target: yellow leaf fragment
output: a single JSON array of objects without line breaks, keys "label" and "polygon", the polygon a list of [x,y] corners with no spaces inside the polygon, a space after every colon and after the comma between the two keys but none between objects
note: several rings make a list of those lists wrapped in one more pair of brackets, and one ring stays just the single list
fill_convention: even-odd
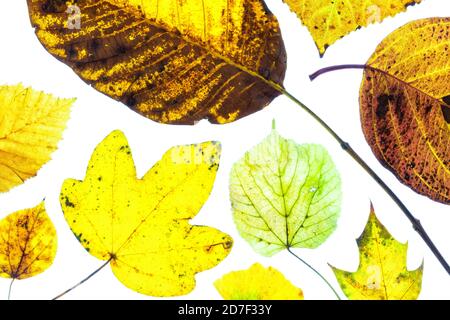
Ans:
[{"label": "yellow leaf fragment", "polygon": [[19,211],[8,216],[0,221],[0,276],[4,278],[23,279],[32,277],[43,272],[51,266],[55,257],[57,248],[57,238],[55,229],[45,210],[44,203],[34,208]]},{"label": "yellow leaf fragment", "polygon": [[405,11],[408,6],[421,2],[423,0],[283,0],[298,17],[308,29],[312,36],[318,48],[321,55],[323,55],[328,47],[351,32],[360,28],[365,27],[373,23],[378,23],[388,17],[394,16],[399,13]]},{"label": "yellow leaf fragment", "polygon": [[215,282],[215,286],[224,299],[229,300],[303,300],[303,294],[302,290],[296,287],[288,280],[284,276],[280,271],[272,267],[265,268],[258,263],[254,263],[249,269],[245,270],[231,272],[225,275],[220,279]]},{"label": "yellow leaf fragment", "polygon": [[170,149],[156,165],[141,179],[137,179],[136,171],[128,142],[121,131],[114,131],[94,150],[84,181],[66,180],[62,188],[60,201],[67,221],[75,235],[88,252],[102,260],[110,260],[112,269],[115,275],[123,284],[131,289],[144,294],[156,296],[174,296],[187,294],[195,288],[195,274],[214,267],[222,261],[230,252],[232,245],[231,237],[211,227],[195,226],[188,223],[199,211],[210,194],[219,164],[220,152],[220,143],[210,142],[194,145],[180,146]]},{"label": "yellow leaf fragment", "polygon": [[48,94],[24,87],[20,84],[15,86],[0,86],[0,192],[5,192],[21,184],[27,179],[35,176],[39,169],[50,160],[51,153],[55,150],[65,128],[70,112],[70,108],[75,99],[60,99]]},{"label": "yellow leaf fragment", "polygon": [[352,273],[332,267],[338,281],[347,297],[352,300],[414,300],[420,295],[423,270],[423,264],[417,269],[413,271],[408,271],[406,267],[407,255],[407,244],[400,243],[393,238],[382,224],[378,220],[372,206],[369,220],[363,233],[357,241],[360,252],[360,263],[357,271]]}]

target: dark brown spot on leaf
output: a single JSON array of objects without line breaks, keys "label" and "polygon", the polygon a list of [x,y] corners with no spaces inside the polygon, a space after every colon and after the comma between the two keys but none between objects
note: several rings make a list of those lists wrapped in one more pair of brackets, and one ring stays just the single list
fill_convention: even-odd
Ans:
[{"label": "dark brown spot on leaf", "polygon": [[384,118],[388,110],[388,108],[390,97],[384,93],[377,98],[377,105],[376,114],[378,118]]},{"label": "dark brown spot on leaf", "polygon": [[65,198],[65,205],[68,207],[75,208],[75,204],[71,202],[67,196]]},{"label": "dark brown spot on leaf", "polygon": [[67,9],[66,1],[64,0],[46,0],[41,6],[42,11],[46,13],[61,13],[66,11]]}]

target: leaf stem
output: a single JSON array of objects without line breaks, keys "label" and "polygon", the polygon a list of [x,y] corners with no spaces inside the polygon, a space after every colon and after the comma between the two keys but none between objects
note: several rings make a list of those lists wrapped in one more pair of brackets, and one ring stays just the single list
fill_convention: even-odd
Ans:
[{"label": "leaf stem", "polygon": [[113,258],[112,257],[108,260],[101,266],[93,272],[88,276],[78,283],[72,287],[60,294],[53,298],[52,300],[56,300],[60,298],[78,287],[87,281],[99,272],[111,262]]},{"label": "leaf stem", "polygon": [[342,64],[344,65],[339,65],[327,67],[319,70],[309,76],[310,80],[313,81],[320,76],[327,73],[339,70],[352,69],[363,69],[372,68],[366,65],[356,64]]},{"label": "leaf stem", "polygon": [[[271,82],[267,82],[276,90],[283,94],[300,107],[319,123],[340,145],[344,151],[348,153],[375,181],[389,196],[403,212],[412,224],[413,228],[420,236],[432,252],[449,275],[450,275],[450,267],[445,259],[426,232],[421,223],[409,210],[406,206],[389,187],[354,150],[351,146],[338,135],[322,118],[282,87]],[[347,69],[360,69],[371,68],[364,65],[355,65],[344,65],[329,67],[318,71],[311,76],[312,80],[321,75],[331,71]]]},{"label": "leaf stem", "polygon": [[10,300],[11,296],[12,287],[15,280],[15,278],[13,278],[10,283],[9,287],[8,296],[8,300]]},{"label": "leaf stem", "polygon": [[338,294],[331,284],[314,268],[304,260],[297,255],[292,251],[290,247],[288,247],[287,250],[288,252],[304,264],[309,268],[323,280],[333,292],[339,300],[341,300],[340,296]]}]

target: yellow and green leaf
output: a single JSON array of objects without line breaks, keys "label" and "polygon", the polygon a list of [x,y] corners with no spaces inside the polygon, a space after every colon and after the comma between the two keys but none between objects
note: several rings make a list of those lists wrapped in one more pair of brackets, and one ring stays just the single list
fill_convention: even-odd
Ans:
[{"label": "yellow and green leaf", "polygon": [[403,244],[397,241],[378,220],[372,206],[369,220],[362,235],[357,240],[360,253],[360,263],[357,272],[348,272],[332,267],[338,281],[347,297],[352,300],[412,300],[417,299],[420,293],[423,273],[423,264],[417,269],[412,271],[408,271],[406,266],[407,258],[407,244]]},{"label": "yellow and green leaf", "polygon": [[293,141],[281,137],[275,130],[261,143],[249,151],[237,162],[233,166],[230,179],[230,195],[233,211],[234,220],[241,235],[258,253],[267,256],[271,256],[284,249],[292,248],[315,248],[322,244],[331,234],[335,229],[340,210],[341,200],[341,183],[340,176],[330,156],[323,146],[310,144],[299,145]]},{"label": "yellow and green leaf", "polygon": [[211,227],[190,225],[188,221],[195,216],[208,198],[214,183],[220,156],[220,144],[216,142],[206,142],[201,144],[173,147],[145,175],[142,179],[137,179],[136,171],[128,142],[122,132],[114,131],[94,150],[84,181],[66,180],[63,185],[60,198],[65,217],[73,232],[80,242],[89,253],[101,260],[109,261],[115,276],[126,286],[135,291],[152,296],[176,296],[188,294],[195,288],[195,274],[214,267],[218,264],[229,254],[233,242],[231,237]]}]

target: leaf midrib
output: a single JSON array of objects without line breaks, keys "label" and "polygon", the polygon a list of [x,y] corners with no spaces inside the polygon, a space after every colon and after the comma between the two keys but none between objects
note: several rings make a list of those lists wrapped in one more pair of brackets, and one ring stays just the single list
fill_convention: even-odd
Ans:
[{"label": "leaf midrib", "polygon": [[[194,46],[201,48],[213,56],[222,60],[226,63],[248,74],[257,79],[262,81],[269,86],[280,93],[283,94],[284,89],[283,86],[271,80],[269,80],[260,75],[259,73],[255,72],[223,55],[213,48],[205,43],[199,43],[187,37],[177,28],[174,28],[180,32],[176,33],[172,30],[168,30],[166,26],[160,25],[152,19],[148,18],[145,12],[135,7],[130,4],[126,4],[123,8],[129,10],[131,14],[133,14],[137,20],[142,18],[135,12],[140,12],[145,18],[148,23],[154,27],[164,30],[169,33],[173,36],[178,38]],[[120,7],[120,5],[110,0],[104,0],[114,6]],[[258,65],[260,62],[258,60]]]}]

